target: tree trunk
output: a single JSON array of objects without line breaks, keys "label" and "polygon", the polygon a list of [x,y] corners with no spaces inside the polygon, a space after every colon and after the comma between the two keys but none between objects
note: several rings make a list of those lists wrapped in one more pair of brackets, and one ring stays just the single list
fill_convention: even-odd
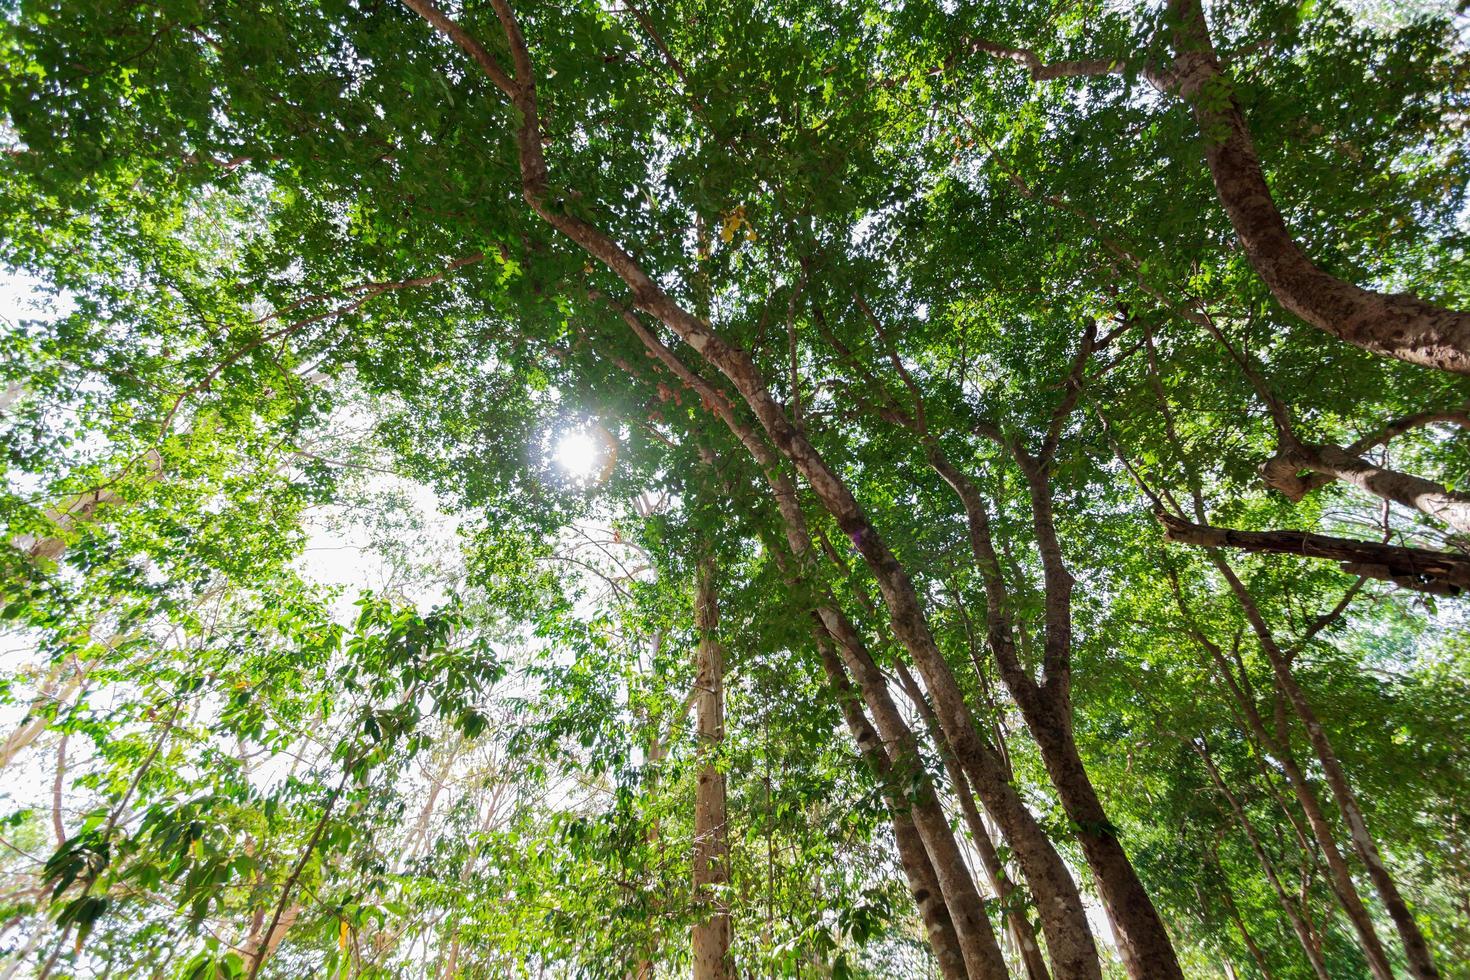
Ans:
[{"label": "tree trunk", "polygon": [[1376,841],[1370,833],[1355,794],[1326,732],[1293,675],[1287,655],[1280,648],[1254,601],[1229,564],[1214,555],[1217,566],[1236,596],[1271,665],[1278,684],[1305,729],[1333,797],[1348,828],[1351,841],[1400,936],[1410,974],[1418,980],[1437,980],[1439,973],[1422,933],[1383,860]]},{"label": "tree trunk", "polygon": [[829,634],[834,638],[845,667],[858,680],[859,688],[890,755],[891,765],[901,785],[908,787],[910,816],[926,848],[960,942],[969,976],[978,980],[1009,977],[1008,971],[985,909],[929,778],[923,772],[916,740],[891,697],[886,680],[851,623],[836,609],[823,608],[818,613]]},{"label": "tree trunk", "polygon": [[[1281,881],[1274,864],[1237,797],[1232,793],[1220,775],[1206,747],[1194,745],[1195,752],[1199,755],[1214,786],[1224,796],[1258,860],[1309,961],[1313,971],[1320,980],[1331,980],[1320,951],[1314,942],[1310,929]],[[1231,913],[1239,920],[1232,904]],[[1242,935],[1246,936],[1243,924],[1240,924]],[[1253,948],[1252,953],[1259,959],[1259,955]]]},{"label": "tree trunk", "polygon": [[1191,105],[1203,140],[1206,160],[1219,198],[1253,267],[1280,303],[1308,323],[1340,339],[1370,351],[1418,364],[1463,374],[1470,373],[1470,313],[1444,309],[1409,294],[1382,294],[1337,278],[1316,266],[1293,238],[1274,200],[1239,102],[1214,50],[1201,0],[1169,0],[1175,60],[1172,71],[1155,79]]},{"label": "tree trunk", "polygon": [[895,665],[903,686],[926,724],[940,754],[983,868],[1004,909],[1008,928],[1019,952],[1029,980],[1051,980],[1032,923],[1027,919],[1014,883],[1010,879],[978,810],[968,783],[951,750],[931,706],[913,676],[901,661]]},{"label": "tree trunk", "polygon": [[901,863],[944,980],[969,980],[965,955],[941,890],[941,885],[920,834],[910,814],[910,807],[894,777],[890,760],[865,714],[840,661],[823,635],[818,634],[817,643],[823,666],[836,693],[846,721],[862,755],[877,776],[889,810]]},{"label": "tree trunk", "polygon": [[698,636],[696,675],[696,723],[699,745],[699,756],[694,819],[693,890],[703,918],[693,927],[692,942],[694,980],[735,980],[736,974],[730,950],[731,930],[728,899],[725,892],[729,882],[725,776],[721,769],[720,753],[724,735],[724,656],[716,632],[718,621],[718,597],[715,559],[709,553],[700,558],[697,569],[695,620]]},{"label": "tree trunk", "polygon": [[[1335,834],[1302,771],[1288,747],[1278,745],[1266,727],[1254,700],[1235,682],[1221,649],[1197,631],[1192,631],[1196,640],[1207,650],[1251,731],[1262,747],[1268,749],[1276,759],[1289,786],[1327,863],[1332,888],[1352,927],[1373,974],[1377,980],[1392,980],[1393,972],[1377,932],[1352,879],[1351,871],[1338,845]],[[1182,604],[1182,597],[1176,592],[1176,600]]]},{"label": "tree trunk", "polygon": [[618,276],[629,289],[634,307],[656,317],[735,387],[779,452],[806,478],[820,501],[862,555],[879,582],[897,638],[908,649],[934,697],[938,713],[957,756],[1016,851],[1040,905],[1054,964],[1062,976],[1099,977],[1100,966],[1080,898],[1067,868],[1015,790],[999,774],[998,757],[978,736],[965,700],[927,624],[911,580],[873,526],[847,486],[775,400],[749,354],[725,340],[706,321],[687,310],[654,281],[631,254],[591,222],[552,204],[532,59],[517,19],[507,0],[491,0],[509,49],[514,76],[508,76],[493,53],[427,0],[403,1],[469,55],[514,106],[523,196],[538,215]]},{"label": "tree trunk", "polygon": [[946,458],[935,440],[926,438],[927,459],[960,500],[965,513],[972,553],[985,585],[987,600],[987,636],[1002,677],[1041,753],[1042,759],[1060,803],[1072,822],[1118,940],[1119,949],[1130,976],[1183,978],[1170,936],[1130,862],[1084,768],[1072,733],[1070,700],[1071,598],[1072,579],[1064,565],[1056,535],[1044,463],[1013,447],[1030,489],[1031,504],[1045,571],[1046,613],[1045,683],[1039,685],[1017,655],[1008,595],[991,535],[988,514],[976,486]]}]

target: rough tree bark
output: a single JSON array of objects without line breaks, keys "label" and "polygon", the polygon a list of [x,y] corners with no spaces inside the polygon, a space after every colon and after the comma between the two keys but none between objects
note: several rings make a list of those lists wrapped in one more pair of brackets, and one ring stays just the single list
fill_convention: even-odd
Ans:
[{"label": "rough tree bark", "polygon": [[1436,594],[1455,595],[1470,587],[1470,558],[1457,554],[1340,538],[1299,531],[1246,531],[1193,523],[1164,512],[1155,515],[1164,526],[1166,540],[1209,548],[1227,547],[1250,552],[1287,554],[1339,561],[1345,571],[1392,582],[1404,588]]},{"label": "rough tree bark", "polygon": [[834,607],[822,606],[817,613],[827,633],[833,637],[846,669],[858,680],[860,690],[888,752],[893,772],[910,790],[910,814],[929,855],[958,936],[969,975],[974,978],[1006,978],[1009,974],[981,899],[930,780],[923,773],[916,740],[889,692],[886,680],[852,623]]},{"label": "rough tree bark", "polygon": [[[1098,976],[1100,969],[1077,887],[1052,845],[1011,784],[1008,767],[994,747],[982,747],[980,761],[986,775],[971,784],[1020,860],[1023,875],[1037,899],[1039,915],[1057,976]],[[717,414],[762,468],[783,521],[790,549],[803,566],[817,561],[805,519],[798,502],[795,485],[782,469],[780,458],[751,426],[739,419],[728,396],[694,373],[629,311],[623,311],[622,319],[658,360],[701,397],[702,403]],[[955,696],[960,697],[953,676],[948,674]],[[971,722],[972,738],[981,741]]]},{"label": "rough tree bark", "polygon": [[663,290],[627,251],[591,223],[552,204],[531,56],[517,20],[507,0],[491,0],[508,46],[514,74],[508,74],[485,46],[426,0],[402,1],[463,49],[509,99],[519,118],[515,135],[522,178],[522,193],[532,210],[620,278],[629,291],[634,306],[658,319],[733,385],[779,453],[792,463],[863,557],[880,585],[894,632],[926,679],[947,736],[968,776],[1012,844],[1043,911],[1045,932],[1056,972],[1062,976],[1095,977],[1100,975],[1096,949],[1071,875],[1013,788],[1001,776],[996,751],[979,736],[964,696],[927,623],[911,579],[872,524],[850,490],[772,396],[749,354],[734,346]]},{"label": "rough tree bark", "polygon": [[725,776],[720,767],[719,757],[724,735],[724,653],[716,633],[718,622],[717,568],[713,556],[705,553],[697,563],[695,619],[698,636],[695,685],[697,693],[695,705],[699,760],[694,817],[693,885],[695,902],[701,906],[703,917],[692,930],[693,973],[695,980],[734,980],[736,975],[731,952],[731,924],[728,899],[725,894],[729,881]]},{"label": "rough tree bark", "polygon": [[1115,931],[1123,957],[1132,977],[1183,977],[1169,935],[1130,862],[1084,768],[1072,731],[1070,694],[1071,598],[1073,579],[1064,566],[1056,534],[1047,479],[1049,460],[1032,457],[1017,445],[1011,445],[1031,489],[1033,519],[1042,553],[1045,601],[1044,679],[1039,684],[1017,655],[1014,624],[1010,617],[1008,594],[991,538],[987,511],[977,489],[944,456],[932,439],[927,449],[931,464],[954,490],[965,510],[973,556],[984,580],[987,599],[987,635],[1002,677],[1042,754],[1042,759],[1059,799],[1072,821]]},{"label": "rough tree bark", "polygon": [[1289,747],[1280,745],[1267,728],[1253,697],[1236,679],[1222,649],[1194,626],[1177,579],[1171,575],[1171,582],[1176,602],[1185,618],[1190,635],[1207,653],[1256,741],[1271,752],[1305,817],[1313,837],[1327,864],[1329,881],[1355,935],[1376,980],[1392,980],[1393,972],[1382,942],[1358,891],[1333,829],[1306,776]]},{"label": "rough tree bark", "polygon": [[1227,801],[1232,812],[1247,839],[1283,910],[1287,916],[1316,976],[1321,980],[1331,980],[1325,962],[1308,925],[1282,882],[1271,858],[1238,798],[1229,788],[1221,776],[1206,745],[1191,742],[1191,746],[1200,757],[1215,788]]},{"label": "rough tree bark", "polygon": [[[923,394],[886,336],[880,322],[860,296],[855,300],[887,348],[888,359],[910,393],[912,410],[906,410],[893,398],[880,414],[916,433],[931,467],[952,488],[964,508],[973,556],[984,583],[987,600],[987,637],[1002,677],[1039,748],[1057,797],[1071,819],[1111,921],[1125,966],[1132,977],[1182,977],[1171,938],[1125,853],[1086,772],[1073,736],[1070,694],[1072,577],[1067,569],[1056,530],[1049,477],[1063,428],[1079,401],[1087,365],[1096,344],[1096,327],[1089,322],[1064,383],[1064,394],[1053,412],[1037,455],[990,425],[980,425],[978,430],[1014,457],[1025,479],[1043,573],[1044,605],[1043,679],[1039,683],[1017,655],[1015,625],[1009,613],[1010,600],[991,537],[985,504],[974,484],[948,460],[929,425]],[[836,344],[854,362],[851,352]]]},{"label": "rough tree bark", "polygon": [[[1295,502],[1324,482],[1339,480],[1349,483],[1372,495],[1421,512],[1460,532],[1470,533],[1470,494],[1449,490],[1440,483],[1375,464],[1338,446],[1296,444],[1285,447],[1262,467],[1262,475],[1266,482]],[[1303,469],[1314,475],[1303,479],[1298,475]]]},{"label": "rough tree bark", "polygon": [[[1276,204],[1238,98],[1214,48],[1201,0],[1168,0],[1168,16],[1174,63],[1166,69],[1154,64],[1143,64],[1143,73],[1158,90],[1178,96],[1190,106],[1203,140],[1206,163],[1218,196],[1249,261],[1281,305],[1314,327],[1366,351],[1460,374],[1470,373],[1470,313],[1442,308],[1409,293],[1387,294],[1364,288],[1333,275],[1317,266],[1295,240]],[[1124,59],[1089,59],[1046,63],[1033,51],[975,38],[972,48],[1025,66],[1035,80],[1122,74],[1129,66]]]},{"label": "rough tree bark", "polygon": [[1312,262],[1290,233],[1267,184],[1258,153],[1233,86],[1221,66],[1210,35],[1201,0],[1169,0],[1175,61],[1163,85],[1190,104],[1203,139],[1206,160],[1221,202],[1253,267],[1283,306],[1313,326],[1366,350],[1418,364],[1463,374],[1470,373],[1470,313],[1441,308],[1410,294],[1385,294],[1366,289],[1327,273]]}]

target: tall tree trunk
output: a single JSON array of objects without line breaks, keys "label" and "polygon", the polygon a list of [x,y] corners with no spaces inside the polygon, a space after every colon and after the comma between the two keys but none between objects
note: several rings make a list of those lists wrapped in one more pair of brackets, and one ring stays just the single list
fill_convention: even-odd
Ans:
[{"label": "tall tree trunk", "polygon": [[1051,980],[1032,924],[1027,918],[1015,885],[1010,879],[978,810],[964,774],[957,762],[928,701],[916,680],[901,661],[894,665],[906,692],[924,720],[939,751],[982,866],[1005,911],[1007,926],[1020,955],[1029,980]]},{"label": "tall tree trunk", "polygon": [[1124,850],[1083,765],[1072,731],[1070,685],[1072,577],[1065,567],[1055,531],[1050,490],[1047,484],[1048,458],[1035,459],[1017,445],[1008,444],[1026,477],[1043,565],[1046,603],[1045,682],[1039,684],[1018,656],[1008,594],[990,532],[988,513],[976,486],[945,457],[936,440],[926,437],[926,455],[932,467],[955,492],[965,512],[972,554],[984,582],[987,599],[987,636],[1002,677],[1041,753],[1042,759],[1063,808],[1076,826],[1076,834],[1111,921],[1127,969],[1134,978],[1183,977],[1170,936]]},{"label": "tall tree trunk", "polygon": [[1276,681],[1307,733],[1309,742],[1322,768],[1324,777],[1348,829],[1351,842],[1400,936],[1410,974],[1419,980],[1437,980],[1439,974],[1423,935],[1384,862],[1376,841],[1370,832],[1355,793],[1325,730],[1294,676],[1288,655],[1279,646],[1249,592],[1229,564],[1217,555],[1211,555],[1216,566],[1229,584],[1271,665]]},{"label": "tall tree trunk", "polygon": [[729,880],[725,776],[719,758],[724,735],[724,654],[716,633],[718,620],[717,569],[713,555],[705,554],[699,560],[696,573],[695,621],[698,634],[696,674],[696,722],[699,758],[694,819],[693,887],[695,900],[701,907],[701,920],[693,927],[692,942],[694,980],[736,980],[731,950],[731,927],[728,898],[725,893]]},{"label": "tall tree trunk", "polygon": [[[1253,698],[1236,681],[1220,647],[1191,626],[1191,635],[1209,654],[1251,732],[1262,747],[1270,750],[1300,807],[1315,840],[1327,864],[1332,889],[1345,913],[1376,980],[1392,980],[1393,972],[1381,940],[1352,879],[1351,871],[1337,842],[1336,835],[1305,776],[1289,747],[1280,745],[1267,729]],[[1174,584],[1176,601],[1188,615],[1176,580]]]},{"label": "tall tree trunk", "polygon": [[[1275,866],[1238,798],[1232,793],[1220,774],[1207,748],[1201,744],[1190,743],[1203,762],[1212,783],[1227,801],[1235,818],[1257,858],[1283,910],[1287,916],[1316,976],[1321,980],[1330,980],[1330,975],[1310,929],[1280,878]],[[1231,913],[1239,920],[1232,904]],[[1242,936],[1246,935],[1242,924]]]},{"label": "tall tree trunk", "polygon": [[909,651],[935,699],[936,709],[958,758],[1015,849],[1040,904],[1049,947],[1059,975],[1100,977],[1097,953],[1076,888],[1068,870],[1012,786],[1001,777],[996,752],[979,737],[961,691],[930,630],[911,579],[871,523],[850,490],[772,396],[750,355],[718,334],[709,323],[683,307],[653,279],[630,253],[595,225],[552,202],[531,53],[508,0],[490,0],[509,50],[512,72],[507,74],[496,55],[428,0],[402,1],[467,53],[516,110],[516,137],[524,196],[532,210],[625,282],[635,307],[657,318],[734,386],[776,448],[806,478],[823,505],[869,564],[888,605],[894,634]]},{"label": "tall tree trunk", "polygon": [[887,690],[887,682],[853,625],[837,610],[825,606],[818,613],[829,634],[833,636],[845,667],[859,681],[859,689],[884,743],[888,748],[892,768],[903,785],[909,787],[910,815],[926,848],[960,942],[968,972],[972,978],[1006,978],[1009,974],[983,904],[930,780],[923,771],[917,742]]},{"label": "tall tree trunk", "polygon": [[1206,160],[1219,198],[1253,267],[1282,305],[1313,326],[1366,350],[1418,364],[1463,374],[1470,373],[1470,313],[1441,308],[1410,294],[1382,294],[1337,278],[1315,265],[1294,239],[1275,203],[1239,101],[1214,49],[1201,0],[1169,0],[1175,62],[1170,73],[1155,76],[1160,85],[1175,92],[1191,105],[1203,140]]},{"label": "tall tree trunk", "polygon": [[932,862],[910,812],[910,807],[893,774],[892,763],[867,717],[839,659],[824,634],[818,632],[817,643],[824,669],[836,693],[846,721],[862,755],[878,779],[888,808],[902,866],[944,980],[966,980],[970,977],[964,953]]}]

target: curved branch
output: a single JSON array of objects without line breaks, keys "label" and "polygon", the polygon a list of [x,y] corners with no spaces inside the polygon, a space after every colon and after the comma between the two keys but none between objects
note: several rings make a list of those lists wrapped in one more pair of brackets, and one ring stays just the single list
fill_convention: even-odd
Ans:
[{"label": "curved branch", "polygon": [[1160,511],[1155,516],[1164,527],[1166,540],[1210,548],[1227,547],[1249,552],[1285,554],[1338,561],[1344,571],[1391,582],[1403,588],[1439,595],[1457,595],[1470,587],[1470,557],[1449,553],[1288,530],[1256,532],[1193,523]]}]

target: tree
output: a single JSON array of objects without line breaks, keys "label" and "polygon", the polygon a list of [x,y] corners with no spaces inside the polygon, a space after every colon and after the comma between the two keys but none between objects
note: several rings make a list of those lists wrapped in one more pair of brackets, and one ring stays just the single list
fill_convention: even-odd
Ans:
[{"label": "tree", "polygon": [[[60,312],[22,318],[0,337],[6,534],[0,593],[15,661],[0,694],[16,710],[3,761],[40,777],[11,798],[0,927],[11,971],[209,976],[759,975],[983,977],[1437,975],[1470,951],[1463,836],[1465,518],[1464,48],[1447,9],[1412,16],[1370,4],[894,4],[793,0],[744,6],[479,3],[72,4],[25,0],[3,19],[0,258],[64,301]],[[355,548],[341,590],[324,587],[313,554]]]}]

